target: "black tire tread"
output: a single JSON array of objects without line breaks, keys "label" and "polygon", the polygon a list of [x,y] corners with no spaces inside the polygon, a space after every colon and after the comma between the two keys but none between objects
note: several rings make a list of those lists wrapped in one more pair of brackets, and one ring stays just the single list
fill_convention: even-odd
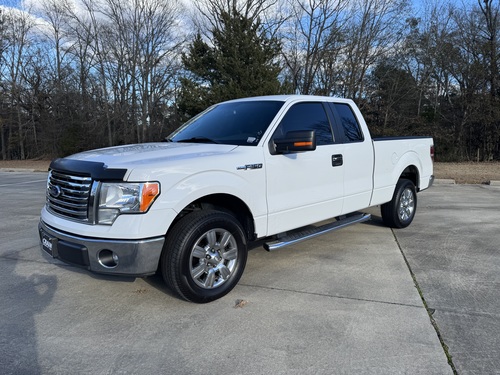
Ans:
[{"label": "black tire tread", "polygon": [[[385,203],[381,207],[381,214],[384,224],[389,227],[394,228],[404,228],[410,225],[414,218],[417,207],[417,198],[415,186],[412,181],[407,179],[401,178],[397,182],[393,196],[390,202]],[[402,193],[409,186],[413,191],[415,206],[415,210],[411,218],[403,223],[400,219],[397,212],[397,208],[399,203],[399,199]]]},{"label": "black tire tread", "polygon": [[[232,289],[232,287],[223,294],[215,296],[200,296],[193,294],[193,292],[186,284],[180,268],[182,264],[184,253],[184,248],[193,236],[204,234],[199,229],[200,225],[206,225],[224,220],[230,221],[234,224],[238,231],[245,248],[240,250],[246,252],[246,240],[242,229],[235,217],[228,213],[216,210],[202,210],[190,213],[178,221],[167,235],[161,259],[161,267],[164,280],[169,288],[180,297],[191,302],[206,303],[221,297]],[[235,276],[234,284],[236,284],[241,274]],[[246,260],[246,253],[243,262],[240,266],[244,268]]]}]

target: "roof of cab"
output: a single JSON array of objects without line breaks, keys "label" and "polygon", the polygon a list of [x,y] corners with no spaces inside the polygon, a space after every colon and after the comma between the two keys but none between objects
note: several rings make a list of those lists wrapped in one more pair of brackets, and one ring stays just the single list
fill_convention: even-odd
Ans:
[{"label": "roof of cab", "polygon": [[290,94],[288,95],[279,95],[259,96],[242,98],[230,100],[225,102],[254,101],[281,101],[285,102],[296,101],[320,101],[343,102],[352,102],[352,100],[343,98],[335,97],[324,96],[306,95],[300,95]]}]

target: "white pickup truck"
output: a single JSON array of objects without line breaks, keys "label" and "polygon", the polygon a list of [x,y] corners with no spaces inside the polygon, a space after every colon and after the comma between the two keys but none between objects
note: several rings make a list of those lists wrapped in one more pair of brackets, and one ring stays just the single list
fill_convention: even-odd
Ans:
[{"label": "white pickup truck", "polygon": [[417,208],[417,193],[431,186],[433,181],[433,139],[426,137],[414,137],[373,139],[359,110],[352,100],[326,97],[289,95],[247,98],[216,104],[187,122],[163,142],[120,146],[84,152],[52,161],[47,182],[46,204],[42,209],[39,230],[42,249],[53,257],[98,273],[144,276],[160,271],[169,288],[182,298],[195,302],[208,302],[224,296],[237,284],[245,268],[248,244],[258,240],[269,251],[368,219],[370,215],[358,212],[368,207],[380,205],[383,220],[389,227],[404,228],[412,222]]}]

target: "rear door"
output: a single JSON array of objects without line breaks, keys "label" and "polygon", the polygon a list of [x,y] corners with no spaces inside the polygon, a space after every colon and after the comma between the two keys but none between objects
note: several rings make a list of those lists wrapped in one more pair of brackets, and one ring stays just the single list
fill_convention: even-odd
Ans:
[{"label": "rear door", "polygon": [[[342,154],[343,145],[336,143],[332,125],[333,119],[327,103],[313,101],[292,104],[281,120],[271,139],[269,149],[266,153],[267,201],[269,214],[268,221],[268,235],[279,233],[340,215],[342,211],[344,190],[344,167],[337,157]],[[317,150],[282,154],[273,154],[273,139],[285,136],[287,132],[295,130],[315,130],[317,143]]]},{"label": "rear door", "polygon": [[344,168],[344,200],[342,213],[345,214],[364,209],[369,206],[373,187],[374,150],[370,137],[364,137],[363,132],[358,119],[352,107],[347,103],[329,103],[334,115],[335,121],[338,127],[338,136],[339,140],[343,145],[342,152]]}]

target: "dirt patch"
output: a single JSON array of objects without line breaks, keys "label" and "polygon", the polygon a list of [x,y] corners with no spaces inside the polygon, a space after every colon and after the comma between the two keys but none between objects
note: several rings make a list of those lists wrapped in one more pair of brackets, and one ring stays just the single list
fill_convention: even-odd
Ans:
[{"label": "dirt patch", "polygon": [[0,160],[0,169],[14,170],[19,169],[25,169],[39,171],[47,171],[51,161],[49,160]]},{"label": "dirt patch", "polygon": [[[487,163],[434,163],[434,174],[437,179],[452,179],[461,184],[487,184],[492,180],[500,181],[500,162],[491,162]],[[28,169],[38,171],[47,171],[50,164],[50,160],[20,160],[0,161],[0,169],[8,169],[12,170],[21,169]]]},{"label": "dirt patch", "polygon": [[500,181],[500,162],[476,163],[434,163],[434,174],[436,178],[443,179],[454,179],[457,184],[488,184],[491,180]]}]

